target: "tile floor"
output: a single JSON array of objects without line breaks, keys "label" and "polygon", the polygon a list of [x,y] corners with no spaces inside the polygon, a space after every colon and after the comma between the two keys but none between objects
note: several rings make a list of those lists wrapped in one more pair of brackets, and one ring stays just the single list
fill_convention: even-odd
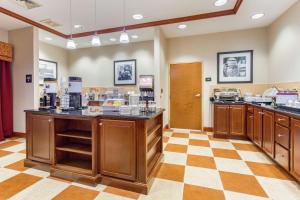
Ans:
[{"label": "tile floor", "polygon": [[25,157],[25,140],[22,138],[12,138],[0,143],[0,199],[32,199],[41,200],[52,199],[63,200],[67,199],[74,200],[87,200],[91,199],[108,200],[126,200],[130,199],[149,200],[220,200],[224,199],[229,200],[264,200],[268,199],[279,200],[300,200],[300,186],[291,179],[286,173],[282,171],[266,156],[250,142],[246,141],[216,139],[209,133],[203,133],[187,130],[175,130],[164,131],[164,162],[157,174],[149,195],[144,195],[101,185],[92,187],[76,183],[49,177],[50,173],[31,168],[27,168],[23,166],[23,161]]}]

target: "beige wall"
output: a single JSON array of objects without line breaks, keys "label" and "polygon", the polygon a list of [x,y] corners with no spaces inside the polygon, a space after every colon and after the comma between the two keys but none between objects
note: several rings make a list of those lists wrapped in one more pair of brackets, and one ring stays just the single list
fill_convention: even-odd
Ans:
[{"label": "beige wall", "polygon": [[101,86],[102,87],[111,87],[114,85],[113,78],[113,68],[115,60],[120,60],[137,59],[137,76],[142,74],[149,75],[154,74],[154,48],[153,41],[145,41],[147,42],[132,43],[125,45],[119,45],[107,46],[96,48],[91,48],[79,49],[70,51],[69,56],[69,75],[80,76],[83,78],[83,83],[85,87]]},{"label": "beige wall", "polygon": [[4,30],[1,30],[0,28],[0,41],[4,42],[8,42],[8,32]]},{"label": "beige wall", "polygon": [[55,46],[43,42],[39,42],[39,58],[42,59],[57,62],[58,68],[58,81],[59,83],[62,77],[67,77],[68,75],[69,58],[69,54],[68,50]]},{"label": "beige wall", "polygon": [[270,65],[270,74],[269,79],[271,83],[300,81],[300,19],[300,3],[299,1],[293,6],[271,25],[268,29],[269,43]]},{"label": "beige wall", "polygon": [[[210,95],[210,87],[217,84],[217,52],[245,50],[254,50],[254,83],[268,83],[268,61],[267,28],[257,28],[259,29],[254,29],[221,33],[212,34],[170,39],[168,41],[168,58],[170,64],[182,63],[197,62],[199,61],[203,63],[203,90],[202,94],[203,108],[203,122],[204,127],[208,127],[212,126],[212,114],[209,99]],[[204,82],[205,77],[212,77],[212,82]]]},{"label": "beige wall", "polygon": [[[13,110],[14,120],[13,118],[15,132],[25,132],[25,115],[24,110],[27,109],[37,108],[38,102],[38,96],[37,92],[38,88],[38,78],[37,74],[38,66],[38,32],[36,28],[29,27],[31,28],[17,29],[19,30],[9,31],[9,35],[8,40],[13,46],[14,50],[14,59],[12,65],[13,87]],[[33,83],[25,83],[25,78],[26,74],[33,74]]]}]

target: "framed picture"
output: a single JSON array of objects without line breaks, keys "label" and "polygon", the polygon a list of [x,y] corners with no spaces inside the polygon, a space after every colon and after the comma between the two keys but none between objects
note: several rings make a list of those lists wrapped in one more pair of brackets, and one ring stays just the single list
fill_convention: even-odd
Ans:
[{"label": "framed picture", "polygon": [[253,83],[253,50],[249,50],[245,51],[225,52],[223,52],[217,54],[218,66],[217,71],[218,79],[218,83]]},{"label": "framed picture", "polygon": [[57,80],[57,62],[50,61],[41,59],[39,59],[39,83],[40,85],[44,84],[44,78],[49,78]]},{"label": "framed picture", "polygon": [[136,61],[135,59],[133,60],[127,60],[115,61],[114,64],[114,84],[115,86],[126,85],[136,85]]}]

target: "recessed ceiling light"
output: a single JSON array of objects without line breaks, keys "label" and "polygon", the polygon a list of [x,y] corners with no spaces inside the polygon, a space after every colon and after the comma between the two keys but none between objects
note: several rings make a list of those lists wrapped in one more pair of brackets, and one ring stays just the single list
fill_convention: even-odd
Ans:
[{"label": "recessed ceiling light", "polygon": [[137,39],[138,37],[138,35],[133,35],[131,36],[133,39]]},{"label": "recessed ceiling light", "polygon": [[73,26],[75,27],[73,28],[78,29],[83,27],[83,25],[77,24]]},{"label": "recessed ceiling light", "polygon": [[45,37],[45,40],[50,41],[54,40],[50,37]]},{"label": "recessed ceiling light", "polygon": [[224,5],[227,4],[228,0],[216,0],[214,4],[215,6],[219,7]]},{"label": "recessed ceiling light", "polygon": [[179,29],[186,29],[187,27],[187,25],[185,24],[181,24],[176,27]]},{"label": "recessed ceiling light", "polygon": [[252,15],[252,19],[257,20],[255,19],[259,19],[263,17],[264,17],[265,14],[263,13],[259,13]]},{"label": "recessed ceiling light", "polygon": [[131,17],[133,17],[133,19],[138,20],[142,20],[144,18],[143,15],[139,14],[135,14]]},{"label": "recessed ceiling light", "polygon": [[110,41],[114,42],[118,40],[115,38],[110,38]]}]

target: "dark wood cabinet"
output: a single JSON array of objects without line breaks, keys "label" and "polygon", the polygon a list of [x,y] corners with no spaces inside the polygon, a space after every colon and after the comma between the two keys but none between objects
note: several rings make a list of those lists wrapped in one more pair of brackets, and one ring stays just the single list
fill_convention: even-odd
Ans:
[{"label": "dark wood cabinet", "polygon": [[101,154],[100,159],[100,173],[107,176],[129,180],[135,181],[136,177],[136,140],[135,121],[106,120],[104,119],[100,121],[101,130],[100,135],[100,150]]},{"label": "dark wood cabinet", "polygon": [[253,140],[253,135],[254,121],[254,117],[253,113],[247,112],[247,135],[250,140]]},{"label": "dark wood cabinet", "polygon": [[54,138],[53,131],[53,118],[49,116],[37,115],[27,114],[26,128],[27,135],[26,133],[27,145],[27,152],[28,158],[34,161],[51,164],[53,160],[53,136]]},{"label": "dark wood cabinet", "polygon": [[229,108],[231,108],[227,105],[215,105],[214,108],[214,133],[217,134],[225,134],[225,135],[229,134],[230,129],[229,128],[229,119],[230,121]]},{"label": "dark wood cabinet", "polygon": [[300,120],[292,119],[291,124],[291,172],[298,181],[300,181]]},{"label": "dark wood cabinet", "polygon": [[234,106],[230,106],[230,134],[233,135],[241,136],[245,135],[245,106],[243,105],[232,105]]},{"label": "dark wood cabinet", "polygon": [[274,156],[274,113],[269,111],[264,110],[263,113],[263,139],[262,146],[263,150],[273,158]]},{"label": "dark wood cabinet", "polygon": [[254,120],[253,121],[254,126],[253,129],[253,142],[259,146],[262,147],[262,136],[263,126],[262,128],[263,122],[263,114],[262,109],[257,108],[255,107],[253,111]]}]

